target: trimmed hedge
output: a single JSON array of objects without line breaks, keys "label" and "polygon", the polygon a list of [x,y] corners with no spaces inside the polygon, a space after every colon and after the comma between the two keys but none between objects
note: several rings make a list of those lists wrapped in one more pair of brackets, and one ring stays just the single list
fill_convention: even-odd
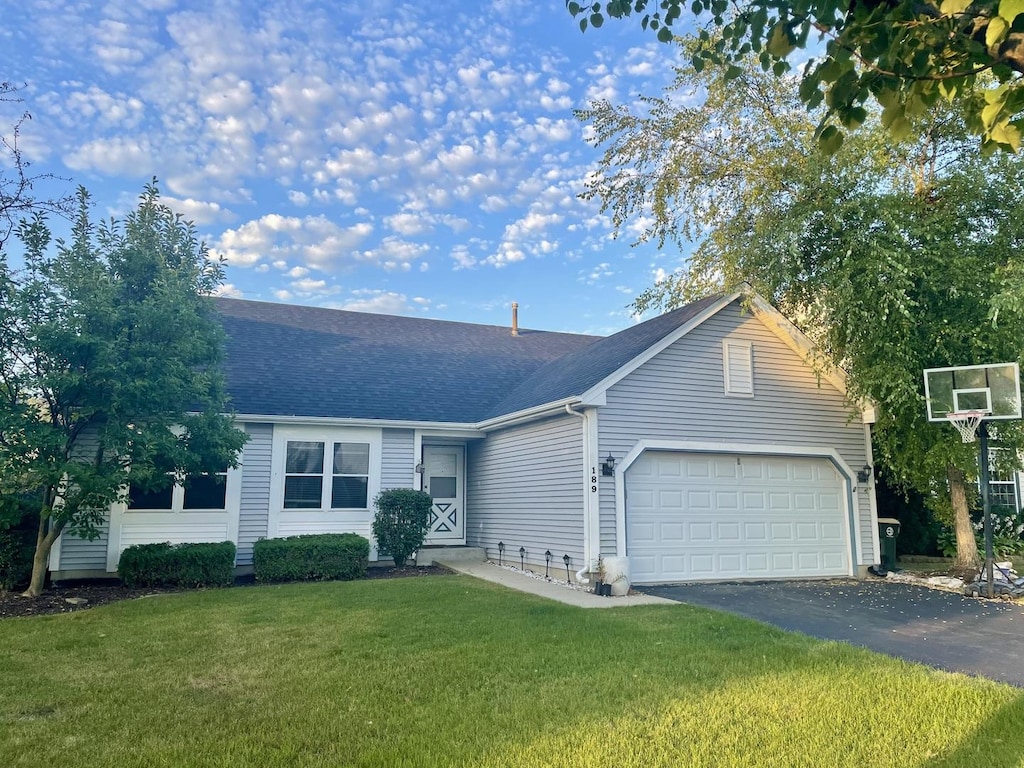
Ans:
[{"label": "trimmed hedge", "polygon": [[217,543],[188,543],[178,544],[160,543],[136,545],[127,548],[122,552],[118,566],[118,574],[127,587],[183,587],[190,588],[231,586],[234,582],[236,547],[231,541]]},{"label": "trimmed hedge", "polygon": [[315,534],[259,540],[255,542],[253,554],[255,578],[259,582],[350,580],[364,577],[368,568],[369,544],[367,538],[351,533],[339,534]]}]

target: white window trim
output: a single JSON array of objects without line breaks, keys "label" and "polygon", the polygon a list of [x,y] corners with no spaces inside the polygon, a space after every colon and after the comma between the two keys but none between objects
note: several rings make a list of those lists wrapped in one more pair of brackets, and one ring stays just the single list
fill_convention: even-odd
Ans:
[{"label": "white window trim", "polygon": [[[267,537],[274,538],[291,533],[282,531],[282,522],[289,528],[301,527],[309,532],[355,532],[372,540],[371,531],[373,501],[381,488],[382,442],[382,429],[291,425],[274,427]],[[326,472],[331,453],[327,446],[337,442],[365,443],[369,445],[369,473],[367,483],[367,507],[339,509],[322,508],[283,508],[287,445],[288,441],[312,441],[325,443],[325,466],[323,498],[329,498],[331,474]],[[376,552],[371,552],[372,560]]]},{"label": "white window trim", "polygon": [[126,514],[131,515],[155,513],[164,514],[221,513],[227,511],[229,490],[227,486],[227,479],[232,471],[230,467],[225,472],[203,473],[206,474],[224,476],[225,480],[225,505],[221,508],[199,508],[185,509],[184,504],[185,487],[183,483],[175,481],[172,487],[171,508],[145,508],[131,509],[126,505]]},{"label": "white window trim", "polygon": [[225,480],[225,508],[221,510],[186,510],[174,507],[174,499],[180,504],[183,499],[183,487],[175,484],[171,510],[127,510],[127,502],[117,502],[111,505],[107,549],[107,572],[115,572],[121,554],[123,533],[126,528],[151,526],[160,527],[174,526],[187,533],[192,526],[214,523],[224,523],[226,539],[238,545],[238,536],[242,478],[242,465],[235,468],[228,468]]},{"label": "white window trim", "polygon": [[[754,385],[753,346],[752,342],[739,341],[727,339],[722,339],[722,351],[724,386],[724,394],[729,397],[753,398],[755,394]],[[749,372],[749,388],[738,389],[730,374],[731,363],[734,359],[738,362],[747,364]]]}]

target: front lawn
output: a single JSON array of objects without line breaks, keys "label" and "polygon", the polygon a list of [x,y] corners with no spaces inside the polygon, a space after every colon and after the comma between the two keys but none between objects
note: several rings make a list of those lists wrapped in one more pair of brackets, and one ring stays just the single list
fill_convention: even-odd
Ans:
[{"label": "front lawn", "polygon": [[820,642],[707,610],[674,605],[584,611],[462,577],[449,577],[258,587],[157,596],[68,615],[0,621],[0,762],[5,766],[464,766],[569,767],[600,766],[1024,766],[1024,692],[1006,686],[940,673],[839,644]]}]

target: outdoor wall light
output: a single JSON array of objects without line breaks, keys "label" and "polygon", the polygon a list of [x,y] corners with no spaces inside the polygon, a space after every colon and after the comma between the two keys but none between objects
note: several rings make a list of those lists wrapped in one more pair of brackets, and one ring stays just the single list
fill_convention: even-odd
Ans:
[{"label": "outdoor wall light", "polygon": [[416,474],[423,474],[425,470],[424,464],[422,462],[418,462],[413,469]]},{"label": "outdoor wall light", "polygon": [[863,483],[867,483],[872,476],[873,472],[873,468],[870,465],[866,464],[863,468],[857,471],[857,478],[858,482]]},{"label": "outdoor wall light", "polygon": [[601,463],[602,476],[613,476],[616,463],[615,459],[610,452],[606,459]]}]

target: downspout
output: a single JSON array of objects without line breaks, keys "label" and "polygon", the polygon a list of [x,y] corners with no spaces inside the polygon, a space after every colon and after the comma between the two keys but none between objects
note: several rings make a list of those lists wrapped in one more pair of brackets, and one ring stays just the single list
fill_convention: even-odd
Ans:
[{"label": "downspout", "polygon": [[596,572],[599,566],[598,559],[593,551],[591,532],[593,516],[593,506],[596,500],[597,494],[590,489],[591,483],[591,474],[589,470],[592,449],[588,428],[589,418],[586,411],[575,411],[571,403],[564,406],[566,413],[580,418],[582,430],[582,443],[584,463],[585,485],[583,530],[584,542],[584,566],[576,574],[577,581],[582,584],[590,584],[586,574]]}]

